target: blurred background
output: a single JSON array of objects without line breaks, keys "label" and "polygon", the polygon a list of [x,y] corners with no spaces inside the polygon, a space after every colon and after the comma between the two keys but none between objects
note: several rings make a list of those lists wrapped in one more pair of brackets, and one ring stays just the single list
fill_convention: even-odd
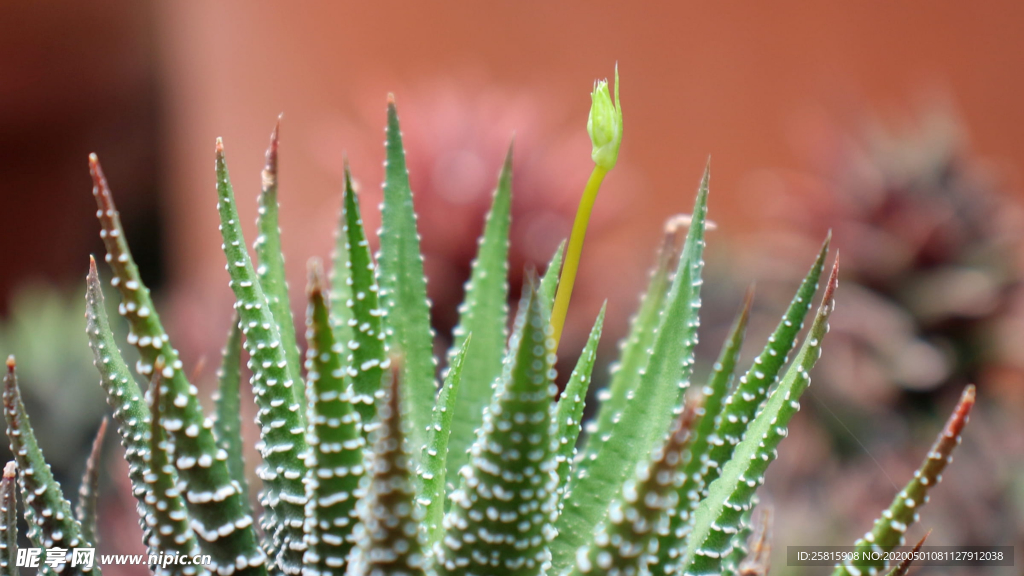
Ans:
[{"label": "blurred background", "polygon": [[[214,137],[223,135],[244,222],[254,221],[264,149],[277,115],[283,112],[280,181],[284,241],[297,311],[306,258],[329,255],[338,210],[343,153],[352,161],[370,231],[378,226],[385,94],[395,92],[403,124],[440,347],[445,347],[504,151],[515,133],[512,282],[518,288],[525,266],[542,268],[568,229],[591,164],[585,126],[591,82],[621,68],[626,131],[620,161],[599,197],[562,349],[578,350],[603,299],[610,307],[598,363],[609,363],[643,286],[666,218],[689,209],[704,163],[712,157],[710,216],[719,226],[710,236],[698,378],[704,377],[749,282],[758,282],[748,361],[775,323],[829,228],[844,259],[839,304],[814,385],[761,495],[775,507],[775,573],[812,574],[826,571],[784,567],[785,545],[848,544],[863,533],[919,463],[964,383],[977,382],[980,399],[962,447],[910,538],[934,528],[929,544],[1024,544],[1024,198],[1019,171],[1024,164],[1024,7],[1017,2],[703,3],[477,3],[164,1],[6,2],[0,22],[0,193],[7,211],[0,229],[0,346],[16,355],[36,428],[65,485],[76,485],[91,438],[105,409],[84,336],[82,287],[89,253],[102,254],[85,157],[95,150],[105,165],[134,252],[184,360],[209,385],[228,323],[231,300],[217,230],[212,170]],[[110,552],[142,550],[116,441],[108,446],[102,547]],[[964,574],[951,568],[920,567],[920,574]],[[985,574],[1019,574],[1010,567]]]}]

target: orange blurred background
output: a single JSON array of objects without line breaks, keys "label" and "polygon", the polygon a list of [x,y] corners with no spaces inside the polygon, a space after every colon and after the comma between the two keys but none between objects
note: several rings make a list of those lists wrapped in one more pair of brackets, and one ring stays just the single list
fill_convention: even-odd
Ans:
[{"label": "orange blurred background", "polygon": [[[591,81],[609,75],[616,60],[622,68],[627,125],[621,172],[614,174],[596,210],[614,222],[614,238],[589,244],[582,274],[593,280],[610,270],[643,271],[650,258],[616,263],[614,243],[654,246],[664,217],[686,209],[707,156],[713,157],[712,215],[726,237],[756,223],[757,211],[742,206],[772,202],[746,185],[760,168],[794,165],[804,119],[824,104],[834,108],[868,105],[899,109],[935,91],[952,96],[978,151],[1015,171],[1024,161],[1024,78],[1015,73],[1024,61],[1024,7],[1015,2],[864,2],[851,5],[805,2],[646,3],[578,2],[512,4],[436,3],[134,2],[101,0],[88,5],[7,3],[2,36],[0,123],[5,132],[3,196],[24,219],[2,227],[4,246],[16,245],[30,232],[41,242],[39,251],[5,250],[2,294],[8,294],[16,278],[39,276],[65,280],[85,273],[84,255],[98,247],[91,221],[80,216],[90,203],[84,154],[94,149],[105,162],[122,209],[159,230],[159,254],[171,286],[222,279],[212,204],[212,141],[217,135],[225,137],[237,190],[256,192],[263,149],[277,114],[283,112],[283,222],[293,271],[302,270],[306,256],[327,253],[338,193],[342,151],[349,153],[356,176],[375,192],[380,175],[384,93],[396,92],[408,136],[431,122],[410,113],[426,90],[448,87],[470,101],[481,87],[541,109],[519,132],[520,150],[537,135],[560,135],[582,160],[564,167],[559,186],[572,196],[586,177],[588,144],[583,131]],[[490,177],[500,164],[500,149],[481,159]],[[560,224],[567,230],[574,202],[563,202]],[[431,133],[415,137],[430,147]]]},{"label": "orange blurred background", "polygon": [[[708,261],[728,261],[751,247],[750,239],[786,190],[777,173],[802,170],[823,149],[822,118],[859,121],[868,109],[899,119],[935,104],[958,114],[974,150],[1011,193],[1020,193],[1018,173],[1024,162],[1024,4],[1017,2],[650,2],[439,2],[127,1],[21,3],[7,0],[0,26],[0,168],[6,219],[0,227],[0,313],[8,313],[16,287],[36,278],[76,288],[86,273],[88,253],[101,254],[85,156],[95,150],[104,164],[144,277],[157,289],[166,322],[189,364],[214,358],[226,332],[231,302],[217,228],[213,168],[214,137],[223,136],[246,233],[252,235],[263,154],[277,115],[283,113],[281,151],[281,222],[295,309],[300,311],[305,262],[311,256],[329,257],[339,205],[342,158],[346,153],[360,186],[369,230],[375,230],[382,172],[385,94],[395,92],[402,120],[423,240],[436,325],[443,340],[450,328],[503,153],[515,132],[513,282],[525,266],[541,267],[568,229],[591,164],[585,127],[591,83],[621,68],[625,131],[620,161],[599,198],[563,347],[577,350],[603,299],[611,301],[602,350],[606,362],[628,321],[668,216],[688,210],[706,160],[712,158],[710,216],[719,226],[709,240]],[[795,432],[791,449],[828,450]],[[793,283],[808,257],[799,254],[800,266],[780,273]],[[758,275],[741,269],[738,285]],[[888,481],[874,485],[887,499]]]},{"label": "orange blurred background", "polygon": [[[586,179],[589,146],[583,130],[591,80],[609,76],[617,60],[623,75],[626,121],[621,169],[611,176],[596,210],[615,231],[592,236],[582,268],[583,286],[601,286],[592,301],[571,311],[570,322],[588,324],[604,296],[614,299],[636,292],[666,216],[687,209],[707,156],[714,158],[711,214],[727,237],[756,224],[757,211],[749,207],[772,202],[745,184],[760,168],[792,165],[802,117],[822,104],[900,106],[936,89],[954,95],[979,151],[1020,167],[1024,153],[1024,79],[1012,73],[1024,63],[1024,42],[1019,35],[1024,9],[1013,3],[982,3],[965,10],[963,3],[860,3],[857,7],[828,3],[668,3],[574,2],[513,4],[409,3],[167,2],[158,9],[167,115],[166,200],[173,221],[167,235],[170,277],[177,283],[209,276],[221,305],[227,297],[212,204],[211,148],[215,135],[225,137],[237,190],[256,194],[261,157],[273,119],[283,111],[283,222],[294,282],[299,281],[307,256],[326,253],[336,211],[341,153],[347,150],[356,175],[376,194],[381,176],[384,93],[396,92],[407,136],[411,161],[443,144],[430,130],[426,100],[435,86],[447,83],[471,102],[476,86],[493,87],[528,107],[540,103],[542,119],[516,127],[525,155],[540,133],[574,134],[572,162],[563,167],[557,193],[574,197]],[[566,236],[575,202],[561,202],[561,219],[551,221]],[[480,158],[491,181],[502,159],[499,148]],[[610,327],[625,325],[625,310],[612,306]],[[243,203],[243,221],[255,218],[255,202]],[[427,175],[412,170],[414,189],[422,189]],[[477,194],[486,195],[493,185],[490,181]]]}]

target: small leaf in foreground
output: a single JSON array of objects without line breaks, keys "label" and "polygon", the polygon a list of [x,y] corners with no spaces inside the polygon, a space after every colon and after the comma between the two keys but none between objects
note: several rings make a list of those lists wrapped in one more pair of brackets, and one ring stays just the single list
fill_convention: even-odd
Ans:
[{"label": "small leaf in foreground", "polygon": [[75,510],[76,518],[82,526],[82,539],[97,545],[97,504],[99,493],[99,481],[100,463],[102,456],[102,447],[105,437],[108,420],[104,416],[94,439],[79,488],[79,495]]},{"label": "small leaf in foreground", "polygon": [[17,516],[17,465],[15,461],[8,461],[4,468],[2,480],[0,480],[0,576],[18,576],[19,570],[17,563],[18,539]]},{"label": "small leaf in foreground", "polygon": [[918,509],[927,502],[929,490],[940,482],[942,472],[948,463],[952,461],[952,453],[960,441],[960,436],[975,402],[976,392],[974,385],[968,385],[964,390],[957,405],[929,451],[924,461],[904,488],[898,493],[890,506],[874,524],[871,530],[855,543],[856,550],[860,553],[861,559],[837,566],[831,576],[849,576],[874,575],[886,565],[880,557],[877,561],[867,557],[866,551],[883,552],[904,544],[906,530],[918,520]]}]

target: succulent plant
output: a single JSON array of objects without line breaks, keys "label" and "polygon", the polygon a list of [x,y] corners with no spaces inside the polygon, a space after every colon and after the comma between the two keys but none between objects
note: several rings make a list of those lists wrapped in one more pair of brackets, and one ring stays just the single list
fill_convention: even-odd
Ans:
[{"label": "succulent plant", "polygon": [[[107,182],[95,155],[90,161],[101,229],[130,344],[139,351],[134,373],[149,385],[144,393],[119,351],[108,320],[95,262],[88,273],[87,333],[120,437],[150,556],[208,556],[210,565],[163,563],[152,568],[159,574],[193,574],[208,569],[219,574],[392,575],[735,574],[763,561],[763,531],[751,559],[746,551],[758,489],[806,389],[833,311],[838,268],[833,266],[812,324],[793,360],[786,367],[825,268],[827,238],[774,334],[746,373],[731,387],[750,303],[749,297],[705,385],[691,384],[698,330],[709,173],[703,174],[683,247],[669,233],[608,391],[578,453],[582,416],[604,317],[600,313],[564,390],[559,395],[554,368],[557,343],[590,209],[604,175],[614,166],[621,135],[621,109],[602,82],[595,88],[592,121],[596,169],[587,188],[564,265],[559,249],[541,278],[528,276],[509,337],[506,276],[511,198],[511,148],[498,181],[442,384],[438,384],[423,266],[396,105],[389,99],[380,253],[372,257],[351,178],[346,173],[342,213],[329,287],[318,260],[310,263],[304,366],[289,309],[277,221],[276,129],[264,169],[254,262],[242,234],[221,140],[216,145],[216,190],[227,266],[237,314],[223,356],[215,415],[206,415],[133,262]],[[5,416],[34,547],[95,546],[94,478],[89,476],[75,513],[51,475],[21,401],[12,357],[4,385]],[[970,389],[926,463],[863,545],[885,548],[898,544],[927,490],[938,481],[974,398]],[[254,523],[242,459],[238,404],[241,348],[247,351],[260,431],[260,523]],[[0,487],[3,571],[15,573],[12,466]],[[46,572],[99,573],[100,567],[44,566]],[[556,299],[564,307],[552,320]],[[855,566],[836,570],[857,575]]]},{"label": "succulent plant", "polygon": [[[81,453],[88,449],[90,437],[107,407],[102,389],[95,386],[95,372],[89,368],[93,355],[82,343],[82,300],[85,286],[60,288],[47,283],[29,281],[21,284],[12,296],[7,314],[0,322],[0,348],[5,355],[15,354],[20,363],[19,376],[23,386],[24,398],[36,424],[40,442],[51,447],[46,453],[58,479],[66,481],[76,480],[82,469]],[[115,326],[115,335],[122,339],[127,332],[120,326]],[[11,457],[5,445],[0,451],[5,461]],[[66,402],[52,402],[57,395]]]},{"label": "succulent plant", "polygon": [[851,244],[844,257],[844,307],[834,320],[834,352],[821,363],[821,378],[849,401],[875,409],[894,401],[902,389],[915,393],[920,403],[924,393],[973,381],[982,386],[1008,376],[1024,364],[1015,342],[1019,327],[1020,246],[1017,237],[1023,206],[994,168],[996,164],[971,149],[960,119],[948,108],[920,109],[893,123],[870,111],[852,127],[825,115],[812,124],[813,143],[800,143],[809,168],[798,171],[773,171],[785,191],[766,216],[770,224],[757,240],[765,266],[784,266],[796,247],[814,245],[818,232],[831,227]]}]

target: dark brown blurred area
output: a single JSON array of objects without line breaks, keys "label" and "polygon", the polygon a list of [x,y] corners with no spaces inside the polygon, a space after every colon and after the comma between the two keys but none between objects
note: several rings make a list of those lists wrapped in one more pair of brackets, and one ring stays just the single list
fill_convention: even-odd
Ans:
[{"label": "dark brown blurred area", "polygon": [[44,279],[64,285],[85,276],[89,254],[102,250],[93,222],[82,215],[94,213],[86,162],[87,153],[98,151],[127,187],[120,206],[127,219],[138,222],[129,233],[145,274],[155,282],[160,282],[158,196],[161,191],[159,115],[152,10],[143,3],[102,0],[88,3],[4,2],[0,31],[0,153],[0,189],[5,215],[0,234],[3,272],[0,276],[0,311],[6,310],[13,288],[29,279]]},{"label": "dark brown blurred area", "polygon": [[[799,2],[637,3],[568,1],[558,3],[186,1],[0,2],[0,193],[5,209],[0,231],[0,313],[8,323],[20,288],[40,280],[79,290],[90,253],[102,254],[86,161],[88,152],[99,153],[122,214],[130,243],[187,367],[213,363],[229,323],[231,301],[217,227],[213,170],[214,137],[223,136],[243,223],[251,237],[264,150],[277,115],[283,113],[280,180],[281,224],[295,311],[300,311],[305,262],[311,256],[329,257],[339,207],[342,158],[347,155],[359,186],[371,241],[376,246],[386,93],[397,95],[441,349],[446,344],[499,167],[515,134],[511,283],[515,295],[525,267],[541,268],[568,230],[591,164],[585,125],[591,82],[621,68],[625,131],[620,160],[597,202],[562,348],[578,351],[603,300],[610,302],[595,380],[600,384],[636,302],[667,216],[688,211],[704,164],[712,157],[709,249],[700,367],[709,364],[748,281],[760,278],[758,312],[774,323],[827,228],[837,231],[832,245],[858,259],[839,289],[838,310],[868,310],[854,283],[876,288],[901,272],[884,267],[893,253],[865,242],[871,227],[834,205],[840,189],[857,197],[871,185],[847,186],[836,166],[883,166],[945,142],[943,135],[880,151],[843,147],[867,125],[822,131],[832,118],[866,120],[865,109],[914,124],[921,99],[943,98],[956,122],[957,166],[981,167],[1003,203],[985,210],[1005,217],[1024,201],[1019,175],[1024,157],[1024,4],[1017,2]],[[994,374],[981,353],[916,387],[869,363],[870,379],[846,369],[850,356],[826,342],[824,356],[834,362],[815,373],[817,385],[769,477],[765,500],[775,501],[776,545],[852,543],[896,490],[916,466],[961,380]],[[978,415],[965,434],[965,450],[924,515],[937,544],[1021,544],[1024,495],[1024,429],[1020,424],[1024,361],[1007,377],[1003,360],[990,388],[980,387]],[[109,547],[138,549],[131,502],[111,496],[107,505]],[[780,245],[770,266],[749,264],[769,229],[800,240]],[[998,323],[1001,348],[1024,342],[1024,320]],[[920,211],[915,203],[878,226],[905,230]],[[998,253],[1019,275],[1021,229],[1010,227],[1012,254]],[[56,466],[73,486],[81,464],[77,459]],[[95,375],[86,363],[80,380],[65,385],[95,386]],[[945,384],[922,404],[916,394],[941,380]],[[762,342],[770,324],[754,324],[750,340]],[[1024,295],[1004,305],[1024,319]],[[111,465],[108,485],[124,484],[123,471]],[[71,433],[55,425],[43,448]],[[988,215],[970,223],[986,240]],[[786,210],[795,197],[807,200],[804,213]],[[963,344],[992,348],[991,336]],[[1020,293],[1019,276],[1001,279]],[[66,337],[86,349],[80,330]]]}]

